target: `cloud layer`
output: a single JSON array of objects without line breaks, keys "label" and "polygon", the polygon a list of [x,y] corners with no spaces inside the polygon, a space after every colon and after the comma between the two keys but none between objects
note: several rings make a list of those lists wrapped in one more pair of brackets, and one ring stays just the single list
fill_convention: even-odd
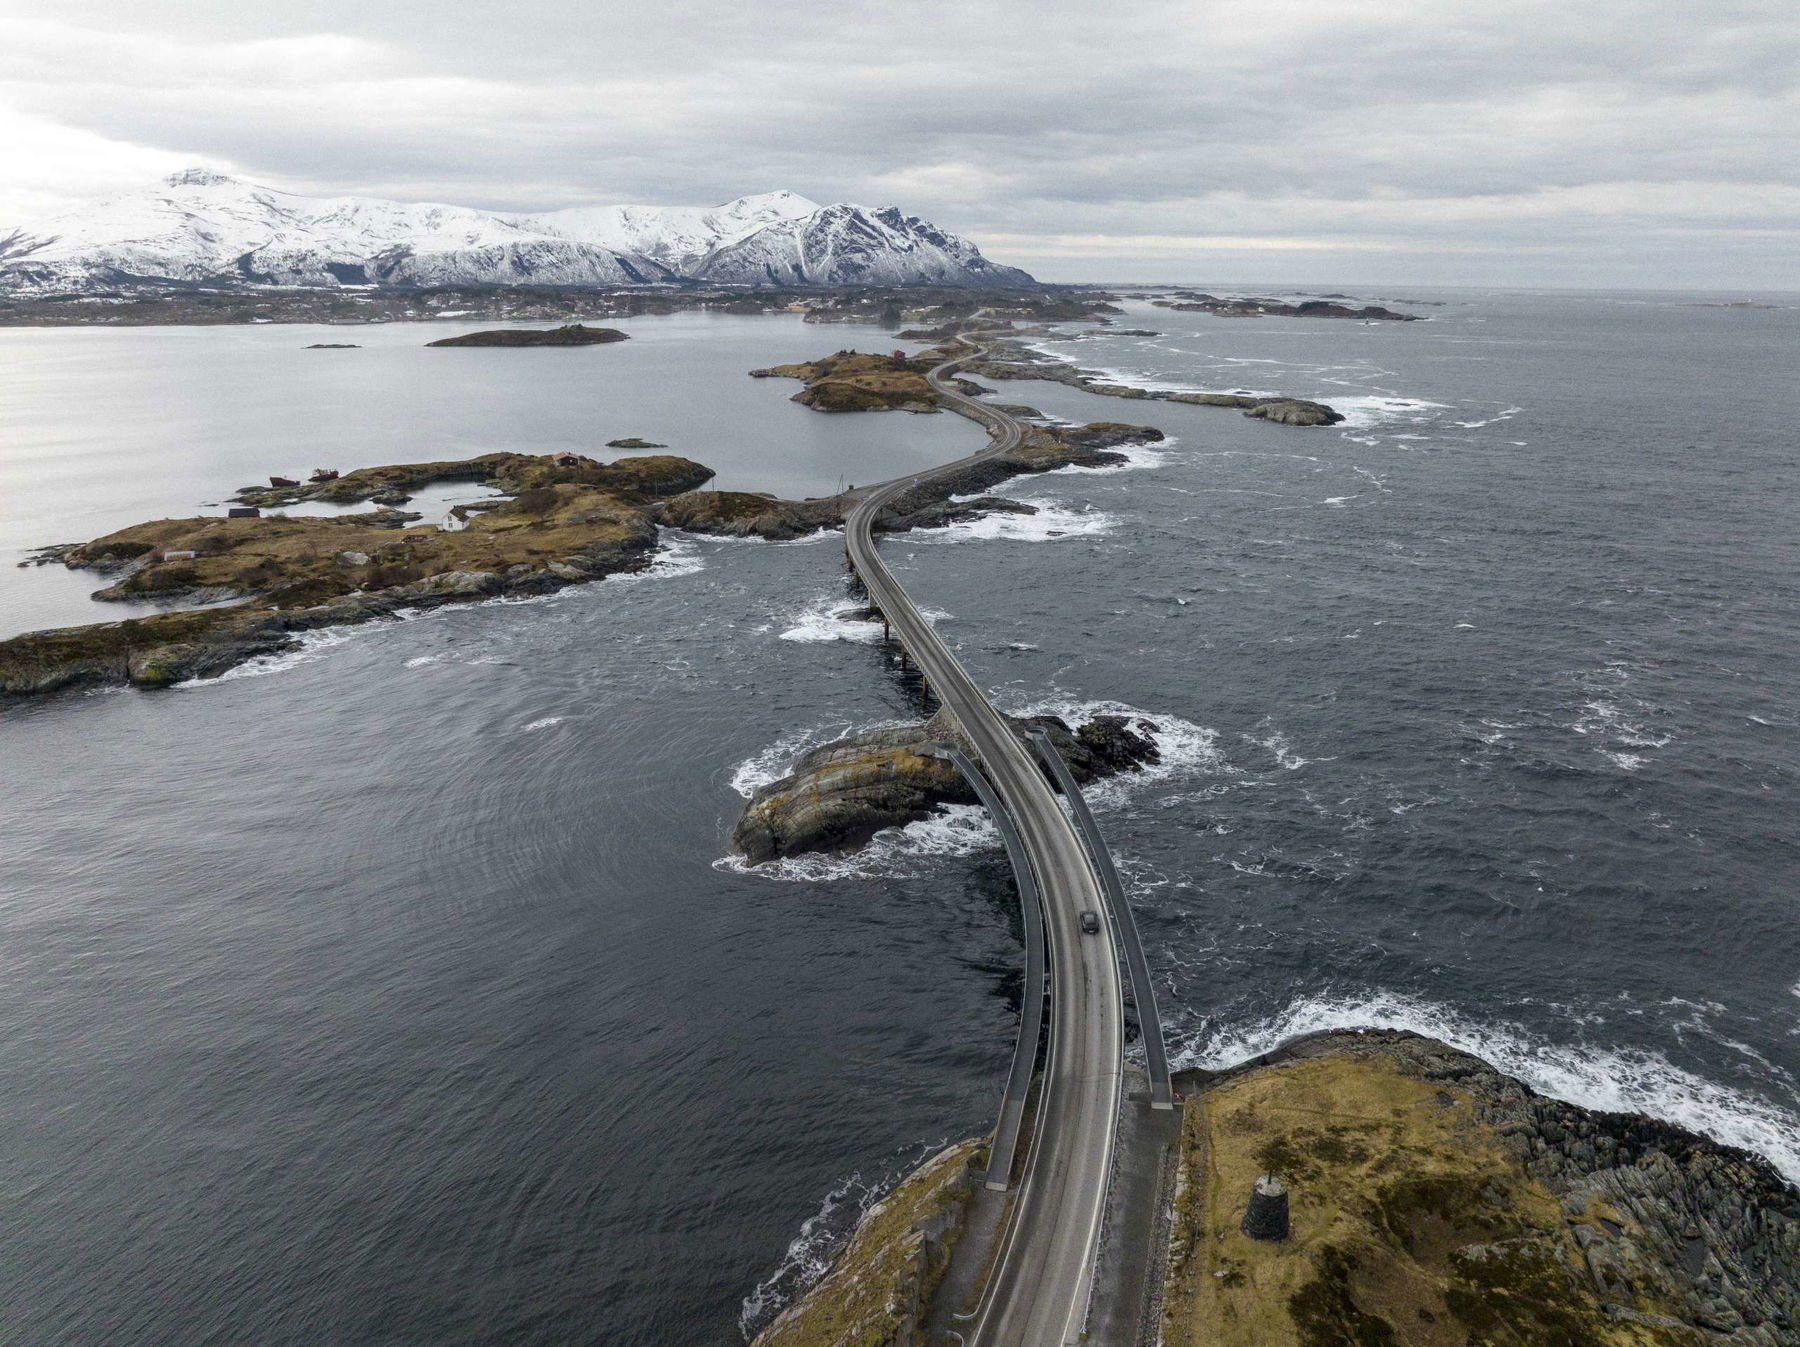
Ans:
[{"label": "cloud layer", "polygon": [[821,200],[893,201],[974,238],[995,257],[1058,279],[1185,278],[1800,288],[1799,27],[1786,0],[1585,0],[1192,0],[1099,6],[1073,0],[802,4],[689,3],[505,8],[459,0],[293,0],[277,8],[175,0],[148,7],[109,0],[63,0],[55,18],[0,17],[0,220],[31,216],[198,160],[299,191],[368,193],[520,210],[605,202],[702,203],[784,186]]}]

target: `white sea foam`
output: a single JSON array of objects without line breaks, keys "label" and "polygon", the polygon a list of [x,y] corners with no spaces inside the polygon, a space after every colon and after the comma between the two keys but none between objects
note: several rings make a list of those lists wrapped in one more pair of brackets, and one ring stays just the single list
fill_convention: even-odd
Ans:
[{"label": "white sea foam", "polygon": [[524,731],[528,732],[550,727],[564,722],[567,717],[559,716],[549,716],[532,721],[524,726]]},{"label": "white sea foam", "polygon": [[1461,428],[1478,428],[1504,421],[1522,412],[1523,408],[1515,406],[1507,408],[1493,416],[1483,419],[1453,422],[1452,424]]},{"label": "white sea foam", "polygon": [[330,627],[296,635],[296,648],[273,654],[259,656],[229,669],[214,677],[189,679],[173,684],[178,690],[193,690],[244,679],[280,673],[313,661],[321,657],[329,650],[350,640],[356,629],[351,627]]},{"label": "white sea foam", "polygon": [[815,600],[799,614],[789,619],[790,625],[779,633],[779,639],[805,643],[849,642],[861,644],[872,644],[882,640],[882,625],[880,621],[845,615],[856,612],[855,606],[842,596],[829,596]]},{"label": "white sea foam", "polygon": [[[880,620],[855,617],[859,606],[841,595],[818,597],[798,614],[788,620],[791,624],[779,633],[779,639],[803,643],[847,642],[872,645],[882,639],[883,628]],[[949,617],[946,611],[921,608],[921,614],[932,626]]]},{"label": "white sea foam", "polygon": [[956,523],[945,528],[920,531],[910,536],[911,540],[924,544],[956,543],[974,539],[1016,541],[1043,541],[1074,537],[1090,537],[1110,532],[1118,523],[1114,516],[1091,507],[1075,508],[1045,499],[1017,497],[1020,502],[1035,507],[1036,514],[995,513],[978,519]]},{"label": "white sea foam", "polygon": [[1071,465],[1053,470],[1045,476],[1076,474],[1083,475],[1099,475],[1160,468],[1170,460],[1169,450],[1179,441],[1174,437],[1168,437],[1154,445],[1131,443],[1114,446],[1107,451],[1123,456],[1125,462],[1093,466]]},{"label": "white sea foam", "polygon": [[751,798],[757,790],[787,775],[794,760],[808,749],[844,736],[852,729],[847,723],[830,726],[817,726],[791,731],[739,764],[730,779],[731,788],[746,799]]},{"label": "white sea foam", "polygon": [[1433,412],[1445,408],[1444,404],[1421,399],[1374,394],[1348,397],[1328,396],[1326,401],[1346,418],[1342,425],[1345,430],[1365,429],[1403,421],[1419,421],[1428,418]]},{"label": "white sea foam", "polygon": [[1290,771],[1297,770],[1313,760],[1298,754],[1286,736],[1265,719],[1255,728],[1268,731],[1266,737],[1258,738],[1251,734],[1241,736],[1248,742],[1264,748],[1274,755],[1279,766]]},{"label": "white sea foam", "polygon": [[[739,1319],[740,1332],[747,1342],[770,1323],[776,1315],[821,1281],[861,1221],[898,1186],[900,1180],[918,1168],[926,1156],[913,1151],[886,1163],[874,1180],[866,1180],[859,1170],[828,1191],[816,1213],[805,1219],[775,1270],[743,1299]],[[929,1152],[943,1151],[942,1144],[929,1148]]]},{"label": "white sea foam", "polygon": [[1210,775],[1233,771],[1219,750],[1217,731],[1169,714],[1144,710],[1112,700],[1084,700],[1060,694],[1025,704],[1002,706],[1006,714],[1014,716],[1056,715],[1075,728],[1099,715],[1114,715],[1148,722],[1155,727],[1151,734],[1158,748],[1159,761],[1134,772],[1121,773],[1083,788],[1085,794],[1095,803],[1115,804],[1140,786],[1196,775]]},{"label": "white sea foam", "polygon": [[1800,1113],[1689,1073],[1650,1050],[1553,1043],[1512,1022],[1477,1022],[1449,1009],[1408,995],[1367,994],[1303,998],[1275,1016],[1253,1025],[1209,1029],[1174,1053],[1176,1066],[1221,1069],[1269,1050],[1292,1037],[1325,1030],[1360,1028],[1403,1029],[1429,1035],[1477,1056],[1542,1093],[1590,1108],[1649,1114],[1767,1157],[1790,1181],[1800,1182]]},{"label": "white sea foam", "polygon": [[844,853],[815,853],[783,858],[752,867],[742,856],[731,854],[714,861],[714,868],[781,882],[813,882],[848,879],[896,878],[915,875],[930,861],[965,856],[999,847],[1000,836],[983,808],[973,805],[942,805],[927,818],[876,833],[861,849]]},{"label": "white sea foam", "polygon": [[748,1341],[780,1311],[821,1280],[855,1225],[874,1200],[874,1193],[857,1172],[827,1193],[818,1211],[804,1221],[775,1270],[743,1299],[738,1323],[743,1337]]},{"label": "white sea foam", "polygon": [[666,530],[662,535],[660,550],[650,566],[642,571],[631,574],[609,577],[609,584],[627,580],[665,579],[694,574],[706,568],[706,556],[696,540],[686,535]]}]

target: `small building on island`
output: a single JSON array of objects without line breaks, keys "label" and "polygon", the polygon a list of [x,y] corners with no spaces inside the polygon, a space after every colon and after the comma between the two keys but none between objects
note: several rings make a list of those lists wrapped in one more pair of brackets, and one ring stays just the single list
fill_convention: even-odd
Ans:
[{"label": "small building on island", "polygon": [[582,461],[581,456],[571,451],[554,451],[548,455],[552,466],[558,468],[573,468],[579,466]]}]

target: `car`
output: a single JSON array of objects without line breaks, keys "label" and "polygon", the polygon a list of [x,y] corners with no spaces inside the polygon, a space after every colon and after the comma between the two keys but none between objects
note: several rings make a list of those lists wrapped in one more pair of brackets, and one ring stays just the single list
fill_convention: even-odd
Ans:
[{"label": "car", "polygon": [[1086,934],[1097,934],[1100,929],[1100,919],[1098,913],[1091,910],[1080,912],[1080,922],[1081,930]]}]

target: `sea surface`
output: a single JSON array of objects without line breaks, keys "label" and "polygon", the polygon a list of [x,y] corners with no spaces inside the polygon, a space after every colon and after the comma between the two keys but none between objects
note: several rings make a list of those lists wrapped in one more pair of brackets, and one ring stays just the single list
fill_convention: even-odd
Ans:
[{"label": "sea surface", "polygon": [[[836,617],[848,594],[837,535],[780,545],[675,536],[647,574],[310,637],[306,648],[174,691],[69,694],[0,709],[0,1341],[40,1344],[735,1344],[817,1274],[861,1208],[929,1150],[990,1125],[1015,1030],[1020,952],[1014,897],[994,832],[973,809],[885,835],[863,853],[745,871],[726,850],[745,793],[810,743],[921,713],[920,694],[873,628]],[[1041,510],[883,544],[972,672],[1007,709],[1139,713],[1158,724],[1163,763],[1095,793],[1133,897],[1180,1063],[1222,1066],[1310,1028],[1381,1024],[1434,1032],[1563,1099],[1658,1115],[1760,1153],[1800,1180],[1800,463],[1793,361],[1800,310],[1701,308],[1729,296],[1413,291],[1357,296],[1430,315],[1419,324],[1223,319],[1132,304],[1120,324],[1159,336],[1070,335],[1043,348],[1144,387],[1276,391],[1331,401],[1351,418],[1330,430],[1267,426],[1227,410],[1109,399],[1034,380],[999,392],[1065,419],[1148,421],[1171,435],[1121,468],[1023,478],[1007,490]],[[979,429],[953,416],[822,417],[786,401],[794,384],[743,378],[750,366],[893,342],[874,330],[690,314],[630,321],[632,343],[574,351],[423,351],[441,327],[0,331],[0,550],[5,557],[206,503],[271,472],[652,438],[719,468],[725,485],[811,495],[974,450]],[[110,617],[84,576],[0,567],[4,630]],[[302,351],[312,340],[358,340],[361,351]]]}]

